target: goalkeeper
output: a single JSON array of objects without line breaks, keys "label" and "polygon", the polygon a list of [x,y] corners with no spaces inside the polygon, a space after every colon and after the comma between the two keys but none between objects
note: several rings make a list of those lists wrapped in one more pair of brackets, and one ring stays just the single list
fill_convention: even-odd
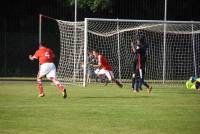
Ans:
[{"label": "goalkeeper", "polygon": [[200,91],[200,78],[192,77],[186,82],[186,88],[188,89],[192,89]]},{"label": "goalkeeper", "polygon": [[94,73],[94,69],[93,69],[92,65],[94,62],[94,58],[92,54],[92,51],[89,51],[88,53],[87,62],[87,66],[86,70],[87,78],[86,80],[89,84],[91,81],[91,79]]}]

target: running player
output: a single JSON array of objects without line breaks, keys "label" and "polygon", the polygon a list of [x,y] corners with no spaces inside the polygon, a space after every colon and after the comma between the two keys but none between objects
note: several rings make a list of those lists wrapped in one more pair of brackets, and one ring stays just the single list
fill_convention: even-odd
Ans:
[{"label": "running player", "polygon": [[38,59],[39,61],[40,66],[39,67],[39,71],[37,77],[37,85],[39,92],[39,97],[43,97],[45,96],[42,84],[42,78],[46,76],[49,79],[57,86],[62,93],[63,97],[63,98],[67,98],[67,95],[66,90],[62,84],[57,80],[56,75],[56,68],[54,64],[55,55],[53,51],[49,48],[47,48],[45,44],[40,44],[39,48],[32,57],[32,55],[29,55],[29,59],[33,61],[34,60]]}]

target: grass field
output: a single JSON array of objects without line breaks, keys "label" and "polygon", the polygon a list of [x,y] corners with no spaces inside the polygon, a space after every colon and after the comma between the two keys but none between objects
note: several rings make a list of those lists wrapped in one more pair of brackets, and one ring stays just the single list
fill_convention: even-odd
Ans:
[{"label": "grass field", "polygon": [[61,93],[53,86],[49,83],[44,83],[46,96],[43,98],[38,98],[37,88],[35,82],[0,82],[0,134],[196,134],[200,133],[200,93],[192,90],[188,90],[182,87],[167,88],[154,86],[152,93],[150,95],[144,90],[139,93],[133,93],[130,89],[130,85],[126,85],[121,89],[114,85],[103,86],[103,85],[90,86],[85,88],[73,86],[67,86],[68,94],[69,97],[66,100],[62,98]]}]

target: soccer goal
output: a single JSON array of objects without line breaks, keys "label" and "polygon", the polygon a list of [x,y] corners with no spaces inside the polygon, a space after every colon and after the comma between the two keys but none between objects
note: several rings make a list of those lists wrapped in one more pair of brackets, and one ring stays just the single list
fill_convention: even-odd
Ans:
[{"label": "soccer goal", "polygon": [[[147,62],[145,70],[145,79],[149,82],[154,83],[171,85],[184,83],[191,76],[199,76],[200,58],[200,22],[174,21],[139,20],[111,19],[107,19],[85,18],[85,21],[79,22],[72,22],[60,20],[56,20],[58,24],[60,35],[60,58],[58,68],[58,77],[61,82],[85,86],[89,83],[86,82],[87,56],[87,51],[98,48],[102,54],[106,57],[113,68],[113,72],[115,77],[124,83],[128,83],[131,82],[133,60],[133,56],[131,53],[131,42],[135,43],[136,37],[141,36],[145,38],[145,42],[148,46],[147,53]],[[95,78],[92,78],[92,83],[96,82]]]}]

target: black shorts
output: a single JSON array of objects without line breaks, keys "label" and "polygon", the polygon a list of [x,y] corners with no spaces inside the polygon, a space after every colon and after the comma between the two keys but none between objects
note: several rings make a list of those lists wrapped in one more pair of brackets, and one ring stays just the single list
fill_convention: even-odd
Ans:
[{"label": "black shorts", "polygon": [[196,89],[200,89],[200,82],[198,81],[196,81],[196,85],[195,83]]}]

